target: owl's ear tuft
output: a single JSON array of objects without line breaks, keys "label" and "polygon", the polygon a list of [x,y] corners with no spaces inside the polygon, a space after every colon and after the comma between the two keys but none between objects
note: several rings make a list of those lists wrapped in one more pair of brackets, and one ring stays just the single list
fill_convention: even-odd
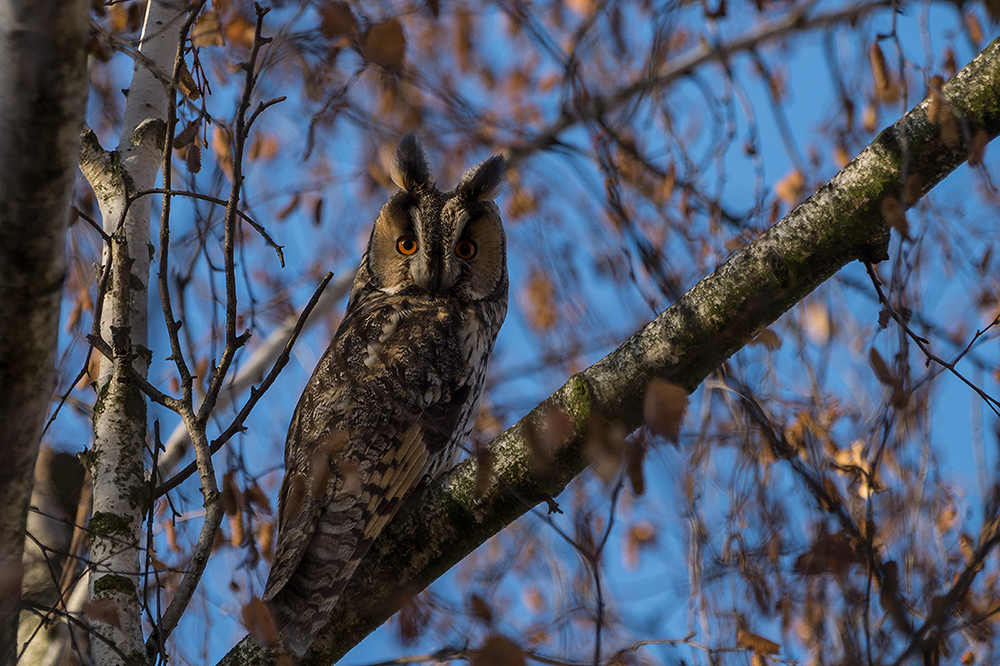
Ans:
[{"label": "owl's ear tuft", "polygon": [[413,192],[419,189],[433,187],[434,180],[424,148],[414,134],[409,133],[400,140],[393,157],[390,169],[390,175],[393,182],[407,192]]},{"label": "owl's ear tuft", "polygon": [[456,189],[456,193],[473,200],[487,200],[495,198],[504,182],[507,166],[507,162],[503,155],[496,154],[470,168],[464,173]]}]

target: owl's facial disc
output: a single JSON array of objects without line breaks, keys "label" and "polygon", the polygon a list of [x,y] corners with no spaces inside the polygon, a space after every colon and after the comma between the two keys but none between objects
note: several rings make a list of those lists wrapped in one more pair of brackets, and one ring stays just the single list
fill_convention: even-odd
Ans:
[{"label": "owl's facial disc", "polygon": [[[419,249],[411,258],[409,263],[410,275],[414,283],[429,294],[436,295],[452,287],[460,276],[460,267],[452,256],[452,239],[440,233],[440,225],[428,225],[421,219],[422,213],[418,206],[412,206],[409,211],[417,234]],[[429,231],[427,227],[432,227],[435,231]]]}]

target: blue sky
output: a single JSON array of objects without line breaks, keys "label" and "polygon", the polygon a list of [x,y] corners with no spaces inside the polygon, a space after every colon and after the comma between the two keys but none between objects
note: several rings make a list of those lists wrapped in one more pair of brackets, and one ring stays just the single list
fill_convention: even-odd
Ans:
[{"label": "blue sky", "polygon": [[[517,291],[546,250],[558,258],[566,248],[578,253],[570,260],[589,296],[584,302],[568,298],[559,305],[586,325],[603,326],[578,355],[583,364],[598,360],[670,301],[644,284],[635,249],[628,239],[594,234],[601,216],[602,176],[589,159],[542,154],[521,166],[521,180],[559,184],[559,195],[544,203],[537,218],[508,224],[512,306],[523,296]],[[298,310],[316,285],[308,270],[312,265],[341,274],[355,267],[378,208],[357,203],[364,178],[351,159],[363,150],[366,137],[344,122],[333,137],[323,137],[319,149],[330,157],[322,164],[303,158],[305,127],[297,99],[268,111],[260,129],[282,136],[282,151],[274,163],[249,165],[246,198],[257,219],[269,220],[303,181],[316,183],[315,194],[325,199],[322,225],[314,226],[306,205],[283,221],[268,221],[267,230],[284,249],[286,266],[279,274],[288,301]],[[658,448],[646,460],[647,495],[627,500],[605,561],[607,591],[637,637],[680,637],[698,628],[690,618],[686,536],[679,508],[677,470],[686,459],[697,421],[690,416],[680,449]],[[729,91],[716,66],[669,89],[671,104],[692,110],[685,117],[694,155],[710,150],[711,135],[697,126],[711,111],[705,89],[743,109],[741,97],[753,108],[762,171],[740,150],[753,127],[747,115],[734,114],[731,129],[735,137],[721,161],[705,160],[708,183],[724,192],[723,201],[738,211],[754,207],[760,181],[766,193],[795,166],[797,155],[786,152],[764,85],[746,57],[731,60],[738,87]],[[784,110],[800,153],[807,159],[811,145],[821,153],[816,180],[826,180],[838,170],[830,155],[831,135],[824,129],[841,111],[828,72],[820,33],[790,38],[787,51],[767,49],[766,59],[786,77]],[[217,469],[242,466],[274,497],[280,477],[280,454],[292,407],[310,371],[329,340],[331,326],[319,326],[301,339],[289,365],[247,423],[249,431],[217,458]],[[178,629],[179,645],[207,645],[207,653],[181,651],[195,663],[213,663],[243,635],[237,616],[249,593],[262,593],[265,566],[249,577],[241,567],[242,552],[217,553],[204,582],[204,615],[193,613]],[[973,447],[973,394],[953,378],[944,377],[936,384],[931,436],[937,471],[976,494],[977,470],[996,468],[997,457],[991,435],[995,421],[985,409],[980,416],[988,445]],[[528,326],[522,306],[513,307],[498,341],[491,372],[498,383],[492,399],[510,407],[504,414],[511,423],[566,380],[564,371],[524,372],[539,358],[538,349],[567,343],[557,337],[542,339]],[[866,349],[800,350],[788,343],[772,355],[757,347],[739,353],[735,362],[751,375],[770,358],[790,394],[805,386],[800,353],[828,359],[831,387],[871,401]],[[940,72],[941,44],[956,42],[960,68],[977,52],[967,40],[953,8],[915,6],[897,16],[901,47],[913,63]],[[863,329],[870,344],[890,351],[895,333],[877,330],[878,304],[850,285],[868,283],[863,268],[855,263],[809,298],[828,305],[838,325]],[[968,221],[962,232],[970,254],[982,253],[991,241],[992,212],[973,191],[977,180],[964,166],[932,192],[930,204]],[[966,294],[975,287],[975,276],[929,267],[919,273],[922,312],[943,324],[968,316]],[[392,627],[382,627],[347,656],[344,664],[364,664],[441,647],[438,643],[399,647]],[[521,578],[509,577],[488,592],[508,604],[500,625],[515,634],[531,624],[532,614],[525,607]],[[636,570],[621,565],[621,534],[644,518],[661,525],[656,547],[643,554]],[[850,65],[860,64],[874,34],[890,30],[890,13],[882,12],[855,33],[838,32],[833,41]],[[725,521],[725,498],[739,472],[721,454],[703,488],[710,513]],[[626,289],[596,275],[590,258],[604,246],[634,267],[641,277]],[[51,433],[57,445],[76,452],[89,440],[85,419],[64,415]],[[245,269],[254,279],[261,264],[274,269],[274,258],[260,241],[248,241]],[[740,6],[719,25],[719,39],[742,33],[752,25]],[[910,225],[931,239],[940,232],[940,217],[916,211],[910,213]],[[491,549],[511,547],[519,531],[538,531],[538,522],[521,521],[498,545],[486,545],[475,557],[489,560]],[[555,538],[544,543],[569,572],[580,565],[573,550]],[[191,480],[177,492],[197,527],[197,482]],[[844,68],[844,81],[850,89],[871,87],[869,70]],[[497,37],[492,54],[500,68],[517,62],[518,54]],[[430,588],[446,597],[455,595],[461,564]],[[704,655],[686,648],[653,648],[664,658],[687,658],[697,663]],[[235,92],[220,86],[208,109],[222,116]],[[212,321],[193,314],[189,324],[197,340],[207,340]],[[150,346],[165,350],[162,318],[153,312]],[[727,256],[727,231],[716,235],[710,257],[720,264]],[[911,69],[909,108],[922,97],[925,88],[917,70]],[[881,108],[877,128],[895,121],[905,109],[899,104]],[[149,412],[166,435],[177,420],[154,405]],[[538,574],[537,584],[558,594],[557,568]],[[588,133],[575,128],[565,140],[589,152]],[[462,90],[486,108],[493,100],[470,82]],[[681,238],[666,239],[667,254],[688,259]],[[684,263],[684,290],[707,272]],[[67,367],[74,371],[82,362],[79,342],[65,342],[74,352]],[[584,479],[586,491],[599,498],[606,490],[595,479]],[[996,337],[976,354],[995,363]],[[646,131],[652,144],[663,129],[651,115]],[[164,378],[169,371],[160,353],[150,376]],[[500,36],[503,19],[493,8],[486,14]],[[632,25],[637,43],[649,39],[647,26]],[[271,324],[263,313],[255,335],[263,338]],[[176,220],[195,215],[194,208],[177,205]],[[979,376],[987,390],[997,393],[996,379]],[[194,301],[209,303],[213,294],[196,290]],[[571,534],[573,515],[555,518]],[[203,205],[198,209],[218,222],[220,212]],[[701,10],[694,7],[681,16],[697,22]],[[701,406],[702,390],[692,396],[692,412]],[[558,114],[558,98],[551,97],[547,113]],[[888,39],[882,44],[891,62],[896,55]],[[117,84],[127,85],[128,70],[122,67]],[[448,157],[432,153],[432,163],[442,165]],[[558,209],[565,200],[578,203],[573,209]],[[757,231],[768,224],[763,216],[754,224]],[[894,236],[891,252],[898,253],[901,242]],[[975,513],[978,502],[971,500],[966,509]],[[851,157],[864,145],[849,145]],[[257,286],[257,294],[269,294],[269,287]],[[798,307],[785,318],[802,316]],[[777,483],[793,484],[778,474]]]}]

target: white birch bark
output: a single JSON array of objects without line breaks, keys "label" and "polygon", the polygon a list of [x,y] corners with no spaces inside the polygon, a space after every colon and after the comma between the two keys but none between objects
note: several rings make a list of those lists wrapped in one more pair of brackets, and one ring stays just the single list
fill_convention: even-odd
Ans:
[{"label": "white birch bark", "polygon": [[110,277],[102,307],[101,336],[114,357],[101,359],[94,413],[94,446],[85,458],[93,479],[94,492],[90,550],[92,563],[89,594],[91,600],[106,599],[114,603],[117,623],[90,618],[94,630],[108,639],[91,641],[94,665],[120,664],[123,656],[139,664],[147,661],[141,630],[140,546],[143,542],[143,516],[150,503],[144,460],[146,441],[146,399],[130,378],[131,370],[145,377],[151,357],[147,343],[149,265],[154,249],[150,243],[150,197],[146,196],[127,202],[134,193],[153,188],[159,171],[167,108],[166,81],[170,81],[181,26],[186,16],[186,2],[153,0],[148,5],[132,82],[129,90],[120,142],[114,153],[103,152],[92,132],[85,135],[80,165],[97,194],[105,233],[112,239],[103,256],[106,267],[110,261]]}]

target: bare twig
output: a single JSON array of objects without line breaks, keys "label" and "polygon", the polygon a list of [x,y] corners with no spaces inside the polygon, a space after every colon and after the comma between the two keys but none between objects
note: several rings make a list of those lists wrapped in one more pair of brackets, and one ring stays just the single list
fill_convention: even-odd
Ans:
[{"label": "bare twig", "polygon": [[892,5],[892,0],[871,0],[864,3],[851,5],[811,17],[806,16],[815,3],[808,2],[791,10],[783,17],[766,23],[742,36],[712,47],[700,46],[689,54],[673,60],[638,80],[606,95],[593,96],[586,103],[564,108],[559,117],[545,128],[510,148],[507,158],[512,166],[538,151],[560,144],[560,137],[565,130],[589,119],[594,119],[625,104],[653,88],[663,86],[691,73],[701,66],[713,60],[724,61],[735,53],[751,51],[763,43],[794,31],[800,32],[820,28],[858,18],[876,9]]},{"label": "bare twig", "polygon": [[[290,353],[302,330],[305,323],[319,299],[333,274],[327,273],[299,317],[297,322],[282,351],[268,374],[256,389],[251,386],[251,395],[229,427],[217,438],[210,444],[210,450],[213,454],[221,448],[230,438],[242,429],[243,423],[253,408],[275,380],[290,358]],[[179,485],[197,470],[197,463],[191,463],[156,489],[154,497],[160,497]]]},{"label": "bare twig", "polygon": [[1000,402],[991,396],[957,370],[955,365],[965,354],[964,350],[953,362],[946,361],[932,352],[929,346],[929,341],[913,332],[904,318],[896,310],[889,301],[881,287],[881,281],[871,263],[865,262],[866,269],[881,303],[886,311],[905,333],[918,347],[928,360],[945,368],[977,394],[997,416],[1000,416]]}]

